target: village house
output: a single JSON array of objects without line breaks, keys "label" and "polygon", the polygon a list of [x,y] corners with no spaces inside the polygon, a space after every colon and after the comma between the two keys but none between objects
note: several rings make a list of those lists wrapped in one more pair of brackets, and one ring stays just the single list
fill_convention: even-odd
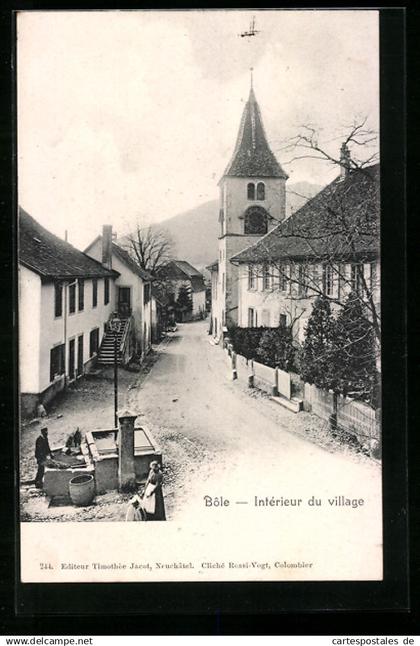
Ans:
[{"label": "village house", "polygon": [[206,288],[203,274],[186,261],[178,260],[171,260],[159,269],[158,276],[166,285],[165,289],[168,294],[170,293],[174,304],[179,301],[181,290],[187,295],[191,302],[190,310],[186,305],[179,304],[175,306],[176,312],[178,319],[183,321],[204,318],[206,315]]},{"label": "village house", "polygon": [[371,318],[375,317],[379,320],[380,295],[379,258],[379,164],[357,170],[342,167],[340,176],[316,195],[290,217],[251,246],[229,259],[238,269],[238,325],[242,327],[277,327],[282,325],[290,327],[296,340],[303,343],[307,320],[311,313],[314,299],[321,294],[329,300],[333,310],[343,304],[350,292],[356,293]]},{"label": "village house", "polygon": [[117,271],[103,265],[47,230],[25,211],[19,209],[19,377],[21,397],[21,415],[29,416],[35,413],[39,404],[47,405],[56,394],[91,368],[95,361],[104,335],[105,326],[115,307],[115,293],[114,284],[119,275]]},{"label": "village house", "polygon": [[[104,225],[102,235],[97,237],[85,250],[85,254],[102,263],[103,268],[114,269],[119,273],[115,281],[115,308],[122,323],[120,333],[120,358],[123,363],[127,363],[130,359],[134,357],[140,360],[150,351],[152,340],[152,299],[151,288],[153,277],[136,263],[125,249],[118,245],[113,238],[112,225]],[[113,336],[109,331],[100,350],[98,361],[103,364],[111,363],[113,359]]]},{"label": "village house", "polygon": [[220,226],[219,245],[219,257],[213,264],[207,267],[211,274],[212,298],[211,328],[214,335],[219,336],[226,325],[238,324],[238,267],[230,262],[230,258],[251,245],[285,219],[285,187],[288,176],[283,170],[269,146],[263,124],[259,106],[252,86],[244,109],[233,155],[219,183],[220,197],[219,222]]}]

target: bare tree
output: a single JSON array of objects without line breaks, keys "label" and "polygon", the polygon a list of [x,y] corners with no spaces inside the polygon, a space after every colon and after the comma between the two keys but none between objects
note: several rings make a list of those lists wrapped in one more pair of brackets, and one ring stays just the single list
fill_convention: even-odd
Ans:
[{"label": "bare tree", "polygon": [[135,230],[130,233],[126,236],[126,242],[124,246],[130,255],[140,267],[154,275],[158,272],[159,268],[166,264],[172,257],[173,242],[169,234],[163,229],[150,226],[143,226],[137,224]]}]

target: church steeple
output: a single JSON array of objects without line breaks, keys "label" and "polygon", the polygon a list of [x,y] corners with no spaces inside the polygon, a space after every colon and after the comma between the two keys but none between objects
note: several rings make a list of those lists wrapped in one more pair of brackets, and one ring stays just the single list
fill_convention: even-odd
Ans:
[{"label": "church steeple", "polygon": [[233,155],[223,175],[237,177],[266,177],[288,179],[287,175],[282,168],[270,148],[266,137],[259,106],[256,99],[253,87],[252,68],[251,69],[251,83],[249,97],[243,111],[239,130]]}]

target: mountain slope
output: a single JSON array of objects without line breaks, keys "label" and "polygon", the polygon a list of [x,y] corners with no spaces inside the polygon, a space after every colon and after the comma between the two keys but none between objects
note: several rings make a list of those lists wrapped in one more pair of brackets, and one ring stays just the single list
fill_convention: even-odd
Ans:
[{"label": "mountain slope", "polygon": [[[217,258],[219,227],[218,219],[219,211],[219,200],[213,200],[202,204],[188,211],[179,214],[158,224],[156,228],[166,231],[172,239],[174,244],[174,257],[187,261],[200,270]],[[323,187],[305,182],[298,182],[288,186],[286,193],[286,217],[294,212],[304,204],[306,200],[314,196]]]}]

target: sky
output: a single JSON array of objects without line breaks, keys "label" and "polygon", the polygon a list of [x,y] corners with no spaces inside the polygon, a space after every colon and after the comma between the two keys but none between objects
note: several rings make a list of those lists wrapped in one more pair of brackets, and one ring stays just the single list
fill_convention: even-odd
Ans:
[{"label": "sky", "polygon": [[[325,162],[309,159],[291,161],[293,155],[284,149],[285,141],[297,134],[302,124],[310,124],[318,131],[319,142],[336,155],[344,133],[355,120],[367,117],[367,126],[379,130],[379,53],[378,13],[374,11],[286,11],[150,11],[20,12],[18,16],[17,72],[18,86],[18,195],[20,205],[52,232],[62,237],[67,229],[69,242],[83,250],[100,232],[103,224],[110,224],[122,236],[137,223],[156,223],[218,197],[217,183],[232,154],[243,108],[249,94],[251,66],[254,87],[271,147],[289,176],[288,183],[307,181],[324,185],[334,178],[338,170]],[[253,15],[258,34],[250,39],[239,35],[248,29]]]}]

